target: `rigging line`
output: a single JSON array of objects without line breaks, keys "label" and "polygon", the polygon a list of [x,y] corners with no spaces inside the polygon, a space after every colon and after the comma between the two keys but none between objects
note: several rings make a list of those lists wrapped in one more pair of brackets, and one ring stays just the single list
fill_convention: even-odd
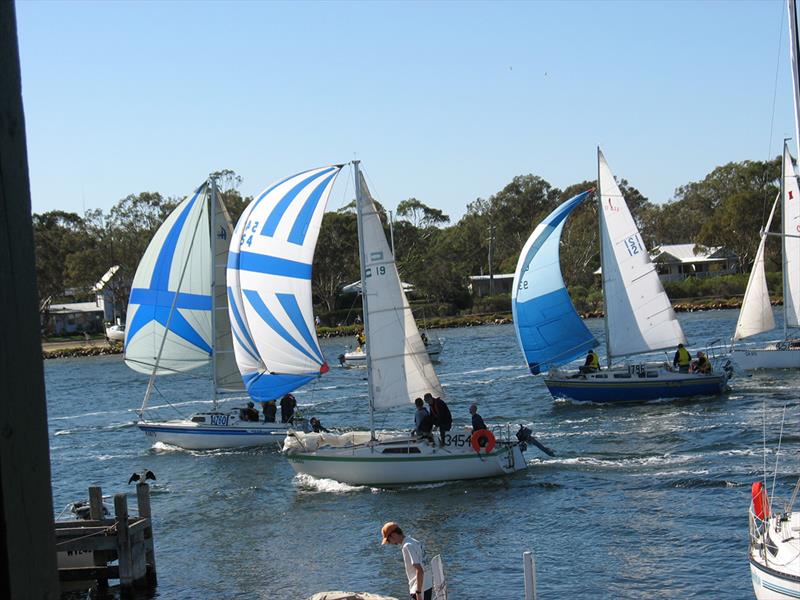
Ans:
[{"label": "rigging line", "polygon": [[786,415],[787,403],[785,403],[783,409],[780,432],[779,437],[778,443],[778,447],[776,452],[775,465],[773,475],[772,487],[771,488],[770,497],[774,498],[774,493],[776,482],[782,439]]},{"label": "rigging line", "polygon": [[[775,113],[779,72],[780,68],[783,39],[783,28],[784,18],[786,11],[779,1],[778,5],[781,16],[778,39],[778,48],[774,81],[769,140],[766,163],[769,163],[771,156],[771,147],[773,142]],[[762,204],[762,230],[765,223],[766,213],[769,198],[767,188],[765,185],[764,196],[764,200]],[[768,166],[765,166],[765,181],[768,177]]]},{"label": "rigging line", "polygon": [[353,179],[352,172],[353,167],[352,162],[348,162],[347,165],[348,171],[348,175],[345,179],[345,184],[342,192],[337,211],[341,209],[350,201],[346,201],[347,194],[350,187],[350,183]]}]

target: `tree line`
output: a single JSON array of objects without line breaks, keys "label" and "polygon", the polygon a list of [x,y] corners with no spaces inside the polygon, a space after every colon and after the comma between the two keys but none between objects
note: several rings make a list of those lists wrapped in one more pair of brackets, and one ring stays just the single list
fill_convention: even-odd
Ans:
[{"label": "tree line", "polygon": [[[582,181],[559,190],[539,175],[528,174],[515,177],[505,187],[489,197],[468,202],[465,213],[455,224],[441,211],[414,197],[398,203],[393,229],[398,267],[403,280],[414,284],[417,293],[429,302],[446,303],[462,309],[470,306],[469,275],[514,272],[519,253],[534,227],[565,199],[596,186],[594,181]],[[122,197],[107,213],[91,209],[83,215],[58,210],[33,215],[39,298],[63,299],[66,290],[74,289],[78,298],[90,297],[91,288],[113,264],[120,267],[110,285],[118,303],[126,304],[129,287],[139,261],[155,231],[181,199],[166,197],[157,192],[143,192]],[[714,169],[701,180],[678,187],[671,202],[655,205],[624,178],[618,182],[649,250],[659,244],[694,243],[700,246],[725,246],[737,255],[740,269],[747,271],[753,261],[762,228],[779,187],[780,157],[770,161],[732,162]],[[337,310],[341,287],[359,279],[355,202],[324,215],[314,262],[312,281],[315,305],[324,313]],[[565,282],[570,286],[596,287],[593,272],[600,266],[596,202],[587,201],[568,218],[562,238],[561,263]],[[228,168],[211,174],[217,181],[222,198],[235,222],[252,197],[242,197],[238,189],[243,179]],[[767,259],[771,269],[779,268],[780,244],[772,244]],[[388,213],[379,205],[388,232]],[[779,227],[780,214],[777,210],[773,231]]]}]

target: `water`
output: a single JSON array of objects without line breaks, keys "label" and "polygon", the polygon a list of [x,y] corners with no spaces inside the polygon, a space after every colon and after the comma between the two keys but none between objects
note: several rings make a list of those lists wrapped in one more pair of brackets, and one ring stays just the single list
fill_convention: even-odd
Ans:
[{"label": "water", "polygon": [[[153,447],[132,424],[146,386],[146,378],[126,368],[120,356],[45,361],[55,512],[73,500],[85,498],[88,485],[102,485],[105,494],[134,489],[126,483],[131,473],[148,467],[158,475],[152,493],[160,598],[238,598],[301,599],[328,589],[364,590],[408,598],[399,548],[380,545],[380,525],[392,519],[426,545],[427,556],[442,553],[452,599],[523,598],[522,552],[535,552],[539,598],[751,598],[752,591],[746,558],[749,485],[763,473],[762,430],[766,400],[768,462],[773,467],[783,407],[788,404],[777,490],[788,497],[798,474],[800,373],[780,372],[733,379],[734,392],[718,399],[621,406],[600,406],[553,402],[541,379],[526,374],[511,326],[489,326],[439,331],[446,342],[439,370],[456,426],[469,423],[468,405],[476,401],[486,422],[532,423],[535,434],[559,454],[551,460],[532,448],[527,453],[530,469],[507,478],[424,486],[388,491],[297,478],[285,459],[272,448],[194,453]],[[334,368],[319,383],[296,393],[301,408],[328,426],[367,427],[365,371]],[[165,417],[177,415],[167,398],[184,414],[211,404],[192,401],[207,395],[203,373],[195,377],[176,376],[161,381],[153,402]],[[696,344],[731,335],[737,313],[733,310],[679,315],[689,338]],[[411,428],[413,409],[379,415],[378,426]],[[323,340],[323,349],[333,364],[346,339]],[[603,321],[587,321],[594,334],[602,337]]]}]

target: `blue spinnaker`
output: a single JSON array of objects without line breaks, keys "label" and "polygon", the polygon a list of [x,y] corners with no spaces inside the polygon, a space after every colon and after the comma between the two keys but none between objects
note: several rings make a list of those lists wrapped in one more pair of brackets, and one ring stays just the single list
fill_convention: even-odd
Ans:
[{"label": "blue spinnaker", "polygon": [[599,344],[575,310],[564,283],[559,262],[559,245],[564,223],[569,214],[591,194],[590,190],[573,197],[562,204],[547,216],[534,230],[522,251],[516,269],[512,294],[512,309],[517,338],[531,372],[537,374],[567,363]]}]

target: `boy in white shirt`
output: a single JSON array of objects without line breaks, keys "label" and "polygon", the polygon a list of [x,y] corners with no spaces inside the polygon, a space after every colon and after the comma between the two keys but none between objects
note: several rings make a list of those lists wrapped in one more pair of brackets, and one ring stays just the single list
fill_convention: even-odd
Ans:
[{"label": "boy in white shirt", "polygon": [[382,544],[402,545],[402,552],[411,600],[432,600],[432,576],[425,577],[424,564],[424,552],[420,542],[409,536],[405,536],[397,523],[393,522],[388,522],[382,526]]}]

